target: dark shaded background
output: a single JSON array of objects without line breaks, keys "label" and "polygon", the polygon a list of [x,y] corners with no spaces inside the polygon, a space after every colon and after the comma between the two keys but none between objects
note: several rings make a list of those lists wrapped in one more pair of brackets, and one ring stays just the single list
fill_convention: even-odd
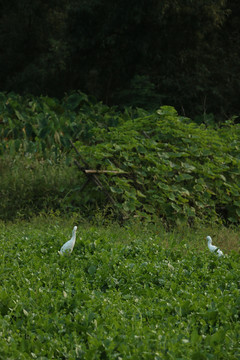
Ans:
[{"label": "dark shaded background", "polygon": [[77,89],[92,95],[108,104],[140,106],[149,109],[157,108],[164,104],[174,105],[180,113],[203,121],[212,112],[218,121],[239,114],[240,106],[239,96],[240,90],[240,8],[237,0],[184,0],[81,0],[21,0],[10,0],[1,4],[0,27],[0,91],[12,91],[22,94],[46,95],[58,97]]}]

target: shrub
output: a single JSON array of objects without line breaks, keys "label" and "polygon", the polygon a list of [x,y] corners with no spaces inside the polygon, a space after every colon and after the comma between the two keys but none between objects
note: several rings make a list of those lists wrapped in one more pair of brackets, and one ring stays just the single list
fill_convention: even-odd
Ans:
[{"label": "shrub", "polygon": [[97,128],[95,132],[95,146],[88,146],[81,142],[77,143],[78,149],[83,155],[93,168],[115,170],[124,173],[120,176],[101,177],[123,212],[129,216],[135,215],[143,217],[156,215],[164,218],[168,222],[205,220],[212,221],[216,220],[233,223],[239,222],[240,216],[240,204],[239,200],[240,192],[239,182],[240,168],[239,150],[240,138],[240,126],[229,123],[219,129],[198,125],[187,118],[179,117],[175,109],[164,105],[160,110],[150,115],[141,111],[141,116],[134,118],[115,128],[110,128],[106,131],[99,132]]}]

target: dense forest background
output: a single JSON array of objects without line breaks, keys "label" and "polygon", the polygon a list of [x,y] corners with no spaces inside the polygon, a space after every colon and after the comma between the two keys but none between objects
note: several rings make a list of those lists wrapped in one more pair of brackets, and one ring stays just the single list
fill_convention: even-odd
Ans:
[{"label": "dense forest background", "polygon": [[0,28],[0,91],[13,91],[21,94],[46,95],[60,98],[73,90],[79,90],[88,93],[107,104],[124,106],[129,105],[153,109],[163,105],[172,105],[182,114],[203,121],[213,115],[219,121],[239,114],[240,72],[239,62],[240,54],[240,8],[237,0],[126,0],[46,0],[11,0],[1,3]]}]

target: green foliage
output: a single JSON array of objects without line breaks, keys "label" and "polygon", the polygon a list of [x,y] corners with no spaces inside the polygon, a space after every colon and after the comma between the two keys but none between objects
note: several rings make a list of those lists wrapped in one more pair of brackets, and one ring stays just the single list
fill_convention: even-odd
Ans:
[{"label": "green foliage", "polygon": [[129,86],[125,89],[121,90],[116,96],[118,97],[118,102],[126,106],[130,106],[134,108],[138,107],[142,107],[145,109],[151,110],[157,107],[162,103],[162,99],[161,95],[157,94],[156,88],[154,84],[150,80],[148,76],[142,76],[136,75],[130,82]]},{"label": "green foliage", "polygon": [[223,128],[215,130],[211,127],[207,128],[203,125],[199,126],[186,118],[179,117],[173,108],[165,106],[152,115],[141,112],[141,116],[125,122],[121,125],[103,132],[95,131],[95,141],[100,142],[93,146],[87,146],[82,142],[77,142],[79,151],[90,164],[92,168],[115,170],[120,171],[120,176],[113,176],[104,180],[112,194],[125,214],[143,217],[148,215],[165,218],[168,223],[179,221],[217,220],[235,223],[239,222],[240,214],[239,198],[240,194],[239,182],[240,170],[239,152],[240,136],[240,129],[239,125],[226,124]]},{"label": "green foliage", "polygon": [[38,219],[30,223],[0,224],[0,267],[1,277],[0,300],[0,323],[1,327],[0,348],[0,359],[7,359],[127,359],[210,359],[235,360],[239,358],[239,279],[240,275],[239,256],[236,252],[231,252],[228,257],[220,259],[207,251],[206,244],[202,237],[203,229],[199,232],[185,231],[181,227],[181,233],[166,233],[161,227],[157,231],[147,227],[131,226],[125,229],[115,225],[108,228],[102,228],[94,226],[79,226],[75,248],[71,256],[59,257],[58,251],[64,242],[69,238],[74,221],[65,223],[54,217],[47,221]]},{"label": "green foliage", "polygon": [[120,119],[120,115],[114,108],[110,108],[80,92],[75,92],[66,96],[60,101],[54,98],[26,96],[23,97],[13,93],[8,94],[4,93],[0,93],[0,123],[3,125],[0,129],[0,138],[2,141],[0,153],[7,151],[13,155],[20,152],[27,153],[39,153],[44,156],[45,152],[52,151],[58,156],[62,150],[66,151],[69,150],[69,138],[73,141],[79,138],[84,139],[85,143],[88,143],[92,137],[92,130],[97,126],[104,128],[111,126],[118,126]]},{"label": "green foliage", "polygon": [[[240,216],[239,187],[240,163],[239,156],[240,128],[239,124],[234,124],[234,118],[225,122],[221,127],[213,127],[211,121],[206,125],[199,125],[187,118],[179,116],[174,108],[165,105],[155,112],[148,112],[142,109],[125,108],[122,112],[102,104],[80,92],[76,92],[65,96],[62,101],[47,97],[21,97],[15,94],[0,94],[1,123],[0,138],[5,172],[0,190],[7,200],[2,203],[1,214],[16,214],[14,210],[6,211],[10,204],[22,204],[23,209],[27,204],[37,204],[37,210],[45,194],[48,199],[47,210],[51,204],[55,209],[60,207],[60,198],[64,198],[61,209],[79,207],[88,215],[97,208],[101,210],[112,205],[94,183],[88,184],[81,195],[79,190],[85,181],[84,176],[78,177],[76,169],[68,172],[68,167],[73,164],[74,154],[70,144],[71,139],[91,169],[118,171],[119,175],[99,175],[102,182],[117,204],[110,212],[120,213],[123,218],[131,216],[144,217],[150,221],[156,217],[162,217],[168,224],[177,222],[218,221],[238,224]],[[42,176],[40,201],[35,200],[34,193]],[[7,166],[7,161],[11,162],[17,154],[13,166]],[[18,162],[22,156],[28,164],[27,168],[22,161]],[[59,161],[65,162],[64,167],[59,166]],[[26,167],[28,172],[21,175]],[[42,167],[41,158],[45,165]],[[31,165],[35,170],[31,171]]]}]

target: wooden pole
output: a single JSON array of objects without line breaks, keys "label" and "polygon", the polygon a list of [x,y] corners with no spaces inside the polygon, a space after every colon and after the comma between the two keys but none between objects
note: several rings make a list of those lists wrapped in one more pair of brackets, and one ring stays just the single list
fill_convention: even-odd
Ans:
[{"label": "wooden pole", "polygon": [[81,171],[82,171],[93,180],[98,187],[102,190],[109,199],[114,206],[116,206],[116,202],[115,201],[104,186],[103,186],[101,182],[95,174],[90,174],[86,173],[84,168],[81,166],[77,160],[74,160],[74,162]]},{"label": "wooden pole", "polygon": [[89,169],[85,169],[85,173],[88,174],[95,174],[93,173],[102,174],[115,174],[119,175],[122,174],[126,174],[126,172],[115,170],[99,170]]}]

